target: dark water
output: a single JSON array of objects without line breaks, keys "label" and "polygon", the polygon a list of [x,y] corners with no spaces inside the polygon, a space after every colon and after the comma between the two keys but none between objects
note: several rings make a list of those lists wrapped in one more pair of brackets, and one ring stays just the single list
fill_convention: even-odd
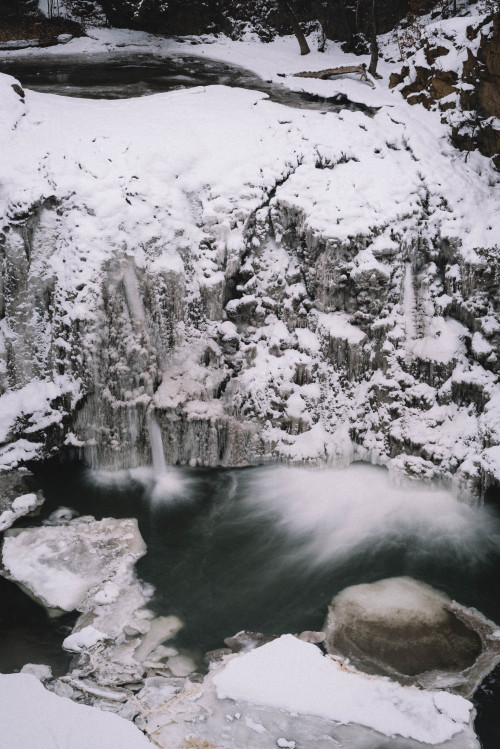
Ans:
[{"label": "dark water", "polygon": [[62,641],[71,631],[76,617],[72,614],[57,620],[50,620],[43,608],[33,601],[13,583],[0,577],[0,672],[5,673],[17,672],[27,663],[41,663],[50,665],[55,676],[66,674],[72,657],[61,648]]},{"label": "dark water", "polygon": [[138,97],[163,92],[199,86],[222,85],[262,91],[268,94],[271,100],[291,107],[336,112],[346,108],[373,114],[376,110],[365,105],[349,101],[345,95],[339,94],[330,99],[310,94],[291,91],[284,86],[265,81],[250,71],[221,62],[195,57],[177,55],[167,58],[156,57],[152,55],[127,53],[115,57],[98,55],[73,57],[49,57],[0,59],[0,71],[16,77],[26,88],[45,93],[97,99],[116,99]]},{"label": "dark water", "polygon": [[[177,638],[177,645],[200,652],[223,646],[223,638],[243,629],[273,634],[321,628],[331,597],[348,585],[407,574],[441,589],[463,604],[473,606],[500,623],[500,515],[497,511],[453,506],[440,493],[415,495],[402,510],[398,506],[401,493],[388,487],[383,469],[350,468],[347,473],[292,472],[274,467],[237,470],[174,469],[156,485],[151,474],[125,475],[120,482],[107,475],[96,481],[82,465],[56,464],[35,469],[33,488],[42,488],[47,498],[40,519],[24,519],[21,523],[36,524],[62,505],[99,518],[136,516],[149,553],[136,565],[139,576],[157,588],[152,606],[158,614],[176,614],[186,623]],[[497,749],[500,745],[500,671],[496,671],[477,693],[478,725],[484,749]],[[16,647],[21,657],[9,662],[10,654],[0,653],[0,670],[10,670],[9,664],[27,662],[22,652],[33,628],[46,632],[31,612],[26,625],[24,609],[19,609]],[[41,662],[49,662],[59,644],[38,645]],[[0,621],[8,632],[12,623]]]}]

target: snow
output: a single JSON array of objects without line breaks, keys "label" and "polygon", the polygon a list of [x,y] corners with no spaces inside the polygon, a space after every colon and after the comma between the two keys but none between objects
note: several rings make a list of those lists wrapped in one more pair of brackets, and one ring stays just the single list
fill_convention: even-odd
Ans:
[{"label": "snow", "polygon": [[106,638],[107,636],[90,625],[66,637],[63,643],[63,649],[73,652],[78,652],[84,649],[91,647],[101,640]]},{"label": "snow", "polygon": [[38,499],[36,494],[30,493],[17,497],[12,503],[10,509],[4,510],[0,515],[0,531],[3,531],[10,527],[18,518],[30,513],[41,503]]},{"label": "snow", "polygon": [[353,344],[360,344],[366,337],[365,333],[355,326],[349,323],[348,316],[343,313],[325,314],[321,312],[318,316],[318,323],[319,327],[325,329],[332,338],[338,338],[346,340]]},{"label": "snow", "polygon": [[27,674],[0,675],[0,702],[2,706],[2,728],[0,742],[1,749],[53,749],[58,746],[67,749],[94,749],[99,746],[109,749],[150,749],[152,745],[142,733],[130,722],[113,714],[75,703],[68,699],[60,697],[46,690],[34,676]]},{"label": "snow", "polygon": [[356,723],[370,727],[387,736],[397,735],[430,744],[438,744],[450,739],[469,725],[473,708],[471,703],[456,695],[428,692],[412,687],[403,687],[396,682],[359,673],[325,655],[314,645],[300,641],[291,635],[284,635],[278,639],[248,653],[232,658],[213,679],[220,699],[229,698],[284,709],[290,712],[316,715],[344,723]]},{"label": "snow", "polygon": [[467,332],[466,328],[459,322],[450,318],[434,317],[431,322],[428,331],[420,338],[414,341],[411,350],[414,355],[422,359],[429,359],[438,362],[447,363],[457,358],[466,351],[463,340]]}]

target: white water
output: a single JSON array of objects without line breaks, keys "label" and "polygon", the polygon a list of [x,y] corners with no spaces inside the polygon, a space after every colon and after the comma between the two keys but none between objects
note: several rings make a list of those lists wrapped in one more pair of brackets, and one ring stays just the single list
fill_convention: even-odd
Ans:
[{"label": "white water", "polygon": [[296,553],[301,555],[306,563],[319,566],[343,558],[359,550],[375,551],[388,543],[405,545],[408,554],[416,558],[432,553],[451,555],[469,564],[482,561],[500,548],[500,523],[486,507],[472,507],[457,500],[452,493],[440,487],[421,482],[395,480],[387,470],[364,464],[353,464],[348,468],[333,470],[315,470],[275,466],[262,469],[240,479],[244,498],[242,523],[255,518],[268,519],[269,527],[294,540]]},{"label": "white water", "polygon": [[153,470],[156,476],[160,477],[167,473],[167,469],[161,432],[160,428],[155,415],[153,414],[149,418],[148,431],[151,448]]}]

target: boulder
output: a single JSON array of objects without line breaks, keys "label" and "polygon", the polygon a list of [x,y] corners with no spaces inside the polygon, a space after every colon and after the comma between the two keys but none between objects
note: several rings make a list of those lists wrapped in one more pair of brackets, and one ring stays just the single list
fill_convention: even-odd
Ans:
[{"label": "boulder", "polygon": [[427,688],[445,685],[464,695],[471,695],[478,684],[500,659],[500,644],[496,637],[497,627],[474,610],[465,608],[454,602],[445,594],[412,578],[400,577],[349,587],[337,595],[330,606],[324,628],[326,634],[325,647],[330,654],[345,656],[366,673],[387,674],[405,684],[417,684]]}]

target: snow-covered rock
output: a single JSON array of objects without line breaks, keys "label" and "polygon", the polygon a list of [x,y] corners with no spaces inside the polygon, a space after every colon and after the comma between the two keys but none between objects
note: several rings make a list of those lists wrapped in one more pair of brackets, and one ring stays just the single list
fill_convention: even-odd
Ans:
[{"label": "snow-covered rock", "polygon": [[325,749],[333,744],[352,749],[382,745],[397,749],[416,749],[429,746],[451,749],[479,749],[471,724],[474,713],[471,703],[457,695],[402,686],[388,678],[363,674],[342,661],[324,655],[316,646],[289,635],[285,635],[256,649],[227,657],[206,676],[202,684],[186,682],[183,689],[162,702],[155,698],[154,708],[143,712],[137,723],[161,748],[176,749],[182,746],[222,745],[228,749],[270,749],[277,746],[312,746]]},{"label": "snow-covered rock", "polygon": [[214,678],[218,697],[244,701],[284,709],[293,712],[316,715],[338,722],[364,725],[388,736],[397,735],[430,744],[438,744],[446,741],[470,726],[472,705],[462,698],[445,693],[433,693],[399,685],[386,679],[367,676],[323,655],[315,645],[305,643],[290,635],[285,635],[276,640],[228,662]]},{"label": "snow-covered rock", "polygon": [[[121,101],[75,100],[27,92],[24,105],[16,99],[9,79],[1,78],[11,101],[0,134],[3,178],[0,205],[5,224],[4,317],[0,331],[4,422],[0,462],[8,466],[55,449],[82,450],[96,467],[126,468],[151,461],[152,423],[159,425],[165,462],[198,465],[244,465],[271,459],[314,463],[344,461],[354,442],[361,455],[421,478],[457,476],[463,491],[480,493],[495,476],[484,469],[483,451],[499,444],[497,429],[484,414],[498,390],[498,311],[495,269],[498,259],[497,177],[486,159],[476,155],[465,163],[447,142],[435,114],[413,109],[395,93],[367,90],[354,81],[289,80],[320,95],[356,91],[365,104],[382,107],[374,116],[346,109],[340,113],[299,110],[272,103],[259,93],[214,86]],[[297,70],[294,41],[285,39],[261,47],[258,62],[250,44],[225,41],[197,47],[195,52],[253,63],[261,71]],[[64,49],[99,51],[122,38],[108,31],[103,40],[72,40]],[[330,63],[342,63],[333,47]]]},{"label": "snow-covered rock", "polygon": [[18,471],[13,471],[3,474],[0,479],[0,532],[4,531],[12,526],[17,519],[33,512],[44,503],[43,493],[40,491],[36,493],[29,491],[29,486],[27,479],[32,475],[25,469]]}]

